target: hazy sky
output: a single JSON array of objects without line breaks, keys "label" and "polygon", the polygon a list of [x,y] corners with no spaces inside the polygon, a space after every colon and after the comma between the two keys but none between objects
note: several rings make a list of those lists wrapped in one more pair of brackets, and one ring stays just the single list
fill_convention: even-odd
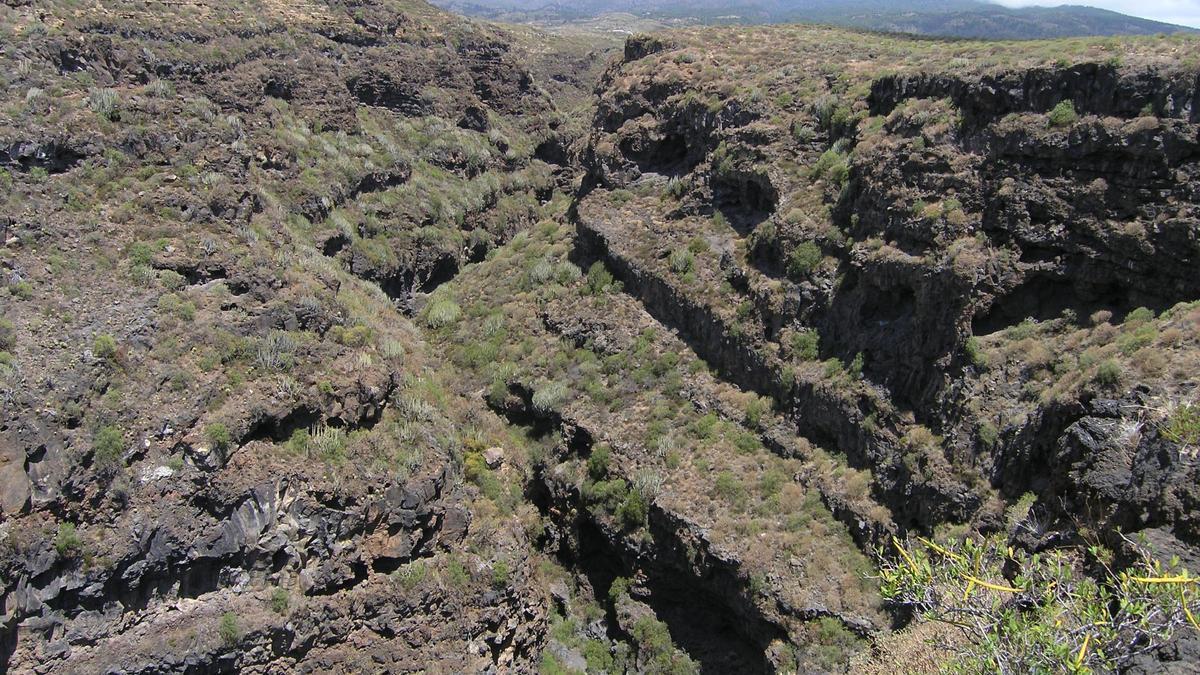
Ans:
[{"label": "hazy sky", "polygon": [[1065,4],[1077,4],[1094,6],[1140,17],[1200,28],[1200,0],[994,0],[1010,7],[1036,5],[1053,6]]}]

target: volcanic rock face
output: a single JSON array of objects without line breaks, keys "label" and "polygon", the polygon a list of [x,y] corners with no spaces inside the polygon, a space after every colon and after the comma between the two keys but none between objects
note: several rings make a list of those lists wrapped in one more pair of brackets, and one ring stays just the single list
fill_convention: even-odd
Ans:
[{"label": "volcanic rock face", "polygon": [[[748,37],[728,41],[719,62],[730,71],[712,79],[708,54],[683,38],[650,53],[636,48],[606,74],[586,164],[585,189],[576,208],[580,260],[601,260],[657,320],[676,331],[722,379],[774,398],[799,434],[872,472],[872,495],[903,530],[968,520],[984,531],[999,527],[996,496],[1038,496],[1039,545],[1069,537],[1086,521],[1128,532],[1145,531],[1159,551],[1193,559],[1196,542],[1182,513],[1196,468],[1187,441],[1173,443],[1160,431],[1178,405],[1189,406],[1195,344],[1198,252],[1196,74],[1140,54],[1129,67],[1093,62],[973,69],[971,49],[958,53],[951,74],[936,69],[873,78],[856,55],[825,48],[821,60],[783,62]],[[825,500],[860,541],[886,542],[892,531]],[[885,40],[868,57],[887,60],[893,46]],[[1136,403],[1112,399],[1137,382]],[[734,81],[748,96],[729,95]]]},{"label": "volcanic rock face", "polygon": [[[875,550],[908,533],[1009,530],[1015,544],[1034,549],[1091,539],[1127,557],[1130,538],[1200,567],[1193,410],[1198,350],[1200,152],[1196,67],[1174,57],[1188,39],[1023,46],[1000,61],[981,44],[914,42],[810,27],[683,31],[616,44],[481,27],[415,2],[199,3],[152,15],[139,7],[3,7],[10,116],[0,121],[0,183],[8,213],[0,223],[0,669],[15,672],[836,672],[895,624],[870,577]],[[1148,659],[1188,660],[1185,641]]]}]

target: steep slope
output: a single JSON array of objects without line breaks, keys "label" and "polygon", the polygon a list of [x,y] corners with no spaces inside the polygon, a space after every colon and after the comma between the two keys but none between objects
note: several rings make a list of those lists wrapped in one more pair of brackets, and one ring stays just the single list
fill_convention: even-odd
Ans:
[{"label": "steep slope", "polygon": [[1005,526],[1009,501],[1030,492],[1033,546],[1080,540],[1130,554],[1127,536],[1144,537],[1159,555],[1197,561],[1197,542],[1189,513],[1194,497],[1193,437],[1170,432],[1195,406],[1197,286],[1197,63],[1179,60],[1191,41],[1035,44],[999,53],[984,45],[908,41],[873,36],[869,51],[855,35],[823,28],[694,31],[629,41],[623,61],[607,73],[585,164],[589,172],[575,210],[580,258],[601,261],[654,318],[679,335],[719,378],[767,397],[806,442],[869,473],[870,487],[841,516],[866,549],[887,543],[893,531],[943,532],[962,523],[985,533]]},{"label": "steep slope", "polygon": [[[148,5],[141,3],[45,3],[3,7],[5,108],[0,134],[4,203],[0,364],[0,577],[4,595],[0,669],[9,672],[216,672],[414,670],[434,660],[451,672],[528,666],[538,658],[549,602],[518,513],[478,512],[458,470],[463,443],[496,444],[508,436],[498,419],[473,421],[482,406],[447,394],[440,383],[441,362],[402,313],[416,292],[432,287],[534,219],[555,184],[557,168],[534,157],[542,143],[562,147],[554,105],[523,65],[530,59],[510,35],[461,20],[419,2],[219,3]],[[580,97],[567,79],[558,98]]]}]

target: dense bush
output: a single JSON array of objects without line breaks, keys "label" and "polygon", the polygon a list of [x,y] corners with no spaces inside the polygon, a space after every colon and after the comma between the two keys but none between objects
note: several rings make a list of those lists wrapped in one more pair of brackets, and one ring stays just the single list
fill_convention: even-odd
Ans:
[{"label": "dense bush", "polygon": [[838,185],[844,184],[849,177],[849,167],[847,161],[847,155],[836,148],[831,148],[822,154],[814,164],[811,170],[811,174],[814,179],[825,178]]},{"label": "dense bush", "polygon": [[1078,114],[1073,102],[1069,100],[1064,100],[1055,106],[1051,111],[1048,118],[1050,125],[1056,127],[1061,127],[1070,125],[1074,123],[1078,120]]},{"label": "dense bush", "polygon": [[231,647],[237,644],[241,636],[241,632],[237,618],[235,614],[231,612],[226,612],[221,616],[218,628],[218,633],[225,646]]},{"label": "dense bush", "polygon": [[59,525],[54,541],[54,547],[58,554],[63,557],[71,557],[78,554],[82,546],[82,541],[77,532],[76,526],[72,523],[68,522],[64,522]]},{"label": "dense bush", "polygon": [[787,273],[793,280],[800,281],[806,278],[820,263],[823,257],[823,253],[818,245],[810,241],[805,241],[795,248],[789,256],[787,266]]},{"label": "dense bush", "polygon": [[1004,536],[996,535],[984,540],[968,539],[939,544],[923,539],[906,544],[893,540],[896,558],[879,555],[881,591],[885,600],[934,620],[948,622],[966,634],[957,658],[945,670],[953,673],[1016,672],[1119,672],[1133,657],[1166,643],[1177,630],[1195,623],[1194,615],[1200,608],[1195,579],[1185,570],[1146,558],[1125,570],[1110,569],[1102,560],[1100,548],[1092,547],[1086,554],[1097,559],[1098,575],[1084,575],[1080,561],[1083,551],[1061,549],[1032,554],[1010,547]]},{"label": "dense bush", "polygon": [[807,361],[817,360],[819,357],[819,336],[817,332],[812,330],[801,330],[791,335],[790,345],[794,358]]},{"label": "dense bush", "polygon": [[216,422],[207,426],[205,432],[205,436],[215,450],[222,452],[228,449],[231,442],[231,435],[226,425],[221,422]]},{"label": "dense bush", "polygon": [[114,426],[102,426],[96,432],[93,441],[93,461],[98,468],[105,469],[115,467],[121,460],[124,450],[124,441],[122,432]]},{"label": "dense bush", "polygon": [[118,349],[114,336],[107,334],[100,334],[94,338],[92,351],[94,356],[102,360],[111,361],[116,361],[118,354]]},{"label": "dense bush", "polygon": [[586,278],[585,293],[592,295],[601,295],[619,290],[620,286],[619,282],[614,281],[614,277],[606,268],[602,262],[598,261],[591,265],[587,273]]},{"label": "dense bush", "polygon": [[1120,383],[1122,376],[1122,369],[1119,363],[1114,359],[1106,359],[1097,366],[1094,376],[1094,382],[1103,387],[1110,388],[1114,388]]}]

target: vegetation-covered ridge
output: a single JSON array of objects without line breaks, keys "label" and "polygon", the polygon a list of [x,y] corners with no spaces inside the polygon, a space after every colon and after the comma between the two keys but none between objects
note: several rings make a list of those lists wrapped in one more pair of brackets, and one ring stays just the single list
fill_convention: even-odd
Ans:
[{"label": "vegetation-covered ridge", "polygon": [[0,7],[5,43],[0,125],[0,491],[0,670],[20,672],[823,672],[1102,670],[1153,671],[1194,660],[1197,556],[1197,224],[1199,51],[1191,37],[1013,43],[937,42],[801,26],[695,29],[632,38],[610,59],[611,37],[472,23],[413,0],[302,3],[48,3]]},{"label": "vegetation-covered ridge", "polygon": [[592,0],[582,3],[559,4],[528,0],[438,0],[435,4],[458,12],[499,20],[569,26],[591,21],[609,23],[630,30],[641,23],[654,21],[673,24],[712,24],[817,23],[900,33],[982,39],[1024,39],[1108,35],[1148,35],[1190,31],[1185,27],[1081,5],[1010,7],[983,0],[762,0]]}]

